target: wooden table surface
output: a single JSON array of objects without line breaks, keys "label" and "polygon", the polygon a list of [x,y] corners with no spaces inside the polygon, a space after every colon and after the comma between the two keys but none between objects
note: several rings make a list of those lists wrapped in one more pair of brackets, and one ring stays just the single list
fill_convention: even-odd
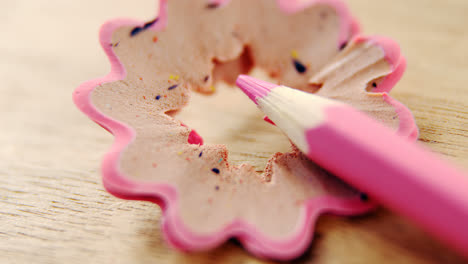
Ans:
[{"label": "wooden table surface", "polygon": [[[170,249],[165,244],[160,231],[160,209],[152,203],[120,200],[108,194],[101,185],[100,160],[112,141],[113,137],[91,121],[76,109],[71,100],[71,93],[80,82],[105,74],[109,69],[108,62],[98,43],[97,32],[101,23],[111,18],[124,16],[150,20],[153,16],[156,3],[152,0],[129,1],[103,0],[66,1],[62,0],[18,1],[1,1],[0,20],[2,31],[0,38],[0,121],[2,125],[0,131],[0,263],[267,263],[252,257],[234,242],[230,242],[211,252],[192,254],[184,254]],[[382,1],[348,0],[352,11],[361,20],[365,33],[390,36],[399,42],[409,62],[406,75],[391,94],[404,103],[413,111],[421,133],[420,140],[426,145],[464,168],[468,168],[468,36],[468,0],[404,0]],[[317,236],[308,252],[294,263],[464,263],[465,261],[404,219],[383,209],[369,215],[352,218],[323,216],[318,223]],[[261,165],[274,150],[259,148],[250,161]],[[236,143],[225,137],[227,146],[235,151]],[[190,125],[190,115],[180,117]]]}]

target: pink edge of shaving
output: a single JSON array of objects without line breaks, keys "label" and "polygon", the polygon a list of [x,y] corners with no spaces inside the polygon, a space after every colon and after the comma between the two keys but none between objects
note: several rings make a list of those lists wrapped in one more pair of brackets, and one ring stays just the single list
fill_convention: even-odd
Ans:
[{"label": "pink edge of shaving", "polygon": [[385,60],[391,65],[392,71],[389,75],[385,76],[384,80],[380,83],[378,88],[374,89],[372,92],[380,93],[383,92],[389,92],[400,79],[403,75],[406,69],[406,60],[401,53],[399,45],[393,40],[385,37],[379,36],[363,36],[361,35],[354,38],[353,41],[357,44],[364,42],[369,42],[381,48],[385,55]]},{"label": "pink edge of shaving", "polygon": [[[135,138],[135,131],[130,127],[101,113],[91,102],[91,93],[95,88],[104,83],[125,79],[126,73],[125,69],[110,46],[113,32],[122,26],[142,26],[144,22],[131,19],[117,19],[105,23],[100,29],[100,42],[111,64],[111,70],[109,74],[102,78],[95,79],[82,84],[73,92],[73,101],[79,109],[93,120],[115,136],[115,140],[111,148],[105,155],[102,163],[103,185],[111,194],[124,199],[149,201],[156,203],[160,206],[163,212],[163,232],[168,242],[180,249],[188,251],[213,248],[218,246],[231,237],[237,237],[247,249],[258,256],[276,258],[285,260],[296,257],[303,253],[312,238],[313,225],[320,214],[325,213],[334,213],[340,215],[352,215],[366,212],[375,207],[373,203],[363,203],[355,199],[342,199],[328,195],[307,201],[304,209],[304,217],[299,220],[296,233],[290,237],[277,240],[267,237],[248,223],[240,219],[230,223],[224,229],[214,233],[205,235],[198,235],[186,227],[178,214],[178,191],[170,184],[145,183],[129,180],[119,169],[119,163],[122,152]],[[342,19],[340,42],[344,41],[358,28],[354,26],[349,29],[352,22],[347,7],[341,2],[337,0],[311,0],[306,4],[297,5],[291,9],[294,5],[289,1],[279,0],[280,6],[285,12],[291,13],[316,3],[325,3],[334,6]],[[159,21],[152,26],[150,30],[161,30],[167,26],[167,0],[160,0],[160,6]],[[198,138],[192,142],[201,142]],[[222,4],[223,0],[215,1]]]},{"label": "pink edge of shaving", "polygon": [[361,25],[359,21],[355,18],[353,16],[351,23],[351,30],[350,28],[351,35],[350,37],[356,36],[361,33]]},{"label": "pink edge of shaving", "polygon": [[406,59],[401,53],[399,45],[394,40],[380,36],[357,36],[353,41],[357,43],[368,41],[377,45],[384,51],[386,61],[392,66],[392,72],[386,76],[384,78],[379,84],[377,88],[372,90],[370,93],[382,93],[384,101],[393,106],[399,118],[399,126],[397,132],[400,136],[406,137],[413,141],[418,139],[419,132],[413,115],[409,109],[398,101],[387,94],[399,81],[402,77],[406,69],[407,64]]},{"label": "pink edge of shaving", "polygon": [[383,95],[384,100],[395,108],[396,113],[398,114],[399,120],[399,126],[396,132],[399,136],[405,137],[412,141],[417,140],[419,135],[419,131],[417,126],[413,115],[409,109],[401,103],[391,97],[385,92]]},{"label": "pink edge of shaving", "polygon": [[[204,234],[197,234],[187,229],[180,219],[177,215],[177,211],[169,209],[167,213],[167,217],[164,221],[163,226],[164,232],[169,243],[173,246],[188,252],[212,249],[223,243],[232,237],[237,238],[250,252],[259,257],[266,258],[264,257],[273,258],[279,260],[289,260],[297,257],[304,253],[313,238],[312,233],[313,233],[316,221],[321,214],[328,213],[332,213],[344,216],[353,215],[357,213],[364,213],[375,208],[376,204],[372,202],[364,203],[358,198],[352,199],[342,199],[327,195],[305,201],[305,205],[302,212],[303,216],[293,235],[286,238],[278,239],[274,239],[267,237],[253,226],[240,219],[235,220],[224,227],[220,233],[216,236]],[[191,243],[198,240],[201,243]]]}]

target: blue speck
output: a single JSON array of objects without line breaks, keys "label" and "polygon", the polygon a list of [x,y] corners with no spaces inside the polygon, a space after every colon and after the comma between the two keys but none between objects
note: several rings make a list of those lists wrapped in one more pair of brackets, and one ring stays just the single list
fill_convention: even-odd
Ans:
[{"label": "blue speck", "polygon": [[297,60],[293,60],[294,67],[296,68],[297,72],[301,73],[301,74],[306,72],[307,68],[302,63]]}]

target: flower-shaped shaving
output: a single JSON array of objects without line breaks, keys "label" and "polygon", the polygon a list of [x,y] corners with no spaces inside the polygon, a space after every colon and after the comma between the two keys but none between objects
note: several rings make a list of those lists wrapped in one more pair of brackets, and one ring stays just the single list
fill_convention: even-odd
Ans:
[{"label": "flower-shaped shaving", "polygon": [[344,4],[335,0],[283,1],[259,0],[208,1],[202,0],[190,1],[173,0],[160,2],[159,18],[146,23],[129,20],[116,20],[106,23],[101,30],[101,43],[111,62],[111,73],[105,77],[84,83],[74,93],[74,101],[85,114],[115,135],[116,141],[103,160],[103,181],[107,190],[118,197],[158,202],[164,212],[163,230],[168,242],[183,250],[202,250],[214,247],[231,237],[236,237],[248,250],[257,255],[279,259],[289,259],[302,254],[312,238],[313,225],[319,215],[328,212],[344,215],[352,215],[366,212],[376,206],[361,194],[314,164],[293,147],[292,152],[275,154],[269,161],[264,173],[259,175],[250,165],[233,166],[228,163],[226,147],[219,145],[202,145],[201,137],[171,116],[189,102],[190,89],[204,93],[213,92],[211,87],[217,79],[227,79],[249,70],[242,58],[247,49],[254,65],[263,69],[282,84],[345,101],[368,113],[406,137],[415,138],[417,133],[412,117],[408,110],[386,94],[400,78],[406,64],[397,45],[387,39],[356,37],[358,29]]}]

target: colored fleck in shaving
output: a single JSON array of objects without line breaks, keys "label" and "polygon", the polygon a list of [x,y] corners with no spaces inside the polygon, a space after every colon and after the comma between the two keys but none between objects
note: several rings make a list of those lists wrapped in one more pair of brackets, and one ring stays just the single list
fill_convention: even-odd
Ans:
[{"label": "colored fleck in shaving", "polygon": [[153,25],[158,21],[158,18],[155,19],[146,23],[141,27],[137,27],[133,28],[131,32],[130,31],[130,36],[133,37],[145,30],[152,26]]},{"label": "colored fleck in shaving", "polygon": [[162,97],[159,95],[158,95],[154,98],[157,100],[158,100]]},{"label": "colored fleck in shaving", "polygon": [[298,54],[297,50],[291,50],[291,57],[296,60],[298,59]]},{"label": "colored fleck in shaving", "polygon": [[179,75],[172,75],[172,73],[169,77],[170,80],[173,80],[178,81],[180,77]]},{"label": "colored fleck in shaving", "polygon": [[198,156],[198,157],[202,157],[203,153],[204,152],[200,152]]},{"label": "colored fleck in shaving", "polygon": [[297,72],[301,74],[305,73],[307,70],[306,66],[304,65],[296,59],[293,59],[293,64]]},{"label": "colored fleck in shaving", "polygon": [[217,174],[221,173],[219,172],[221,171],[217,168],[212,168],[212,172],[213,172]]},{"label": "colored fleck in shaving", "polygon": [[345,49],[348,44],[347,42],[343,42],[345,43],[341,44],[339,49],[341,50]]},{"label": "colored fleck in shaving", "polygon": [[214,9],[219,7],[219,4],[217,3],[210,3],[206,5],[206,8],[209,9]]},{"label": "colored fleck in shaving", "polygon": [[368,201],[368,199],[369,199],[367,194],[363,193],[361,193],[360,196],[361,201]]},{"label": "colored fleck in shaving", "polygon": [[225,159],[222,158],[221,157],[218,161],[218,163],[220,163]]},{"label": "colored fleck in shaving", "polygon": [[172,90],[178,87],[180,85],[177,84],[175,85],[173,85],[168,88],[168,90]]}]

